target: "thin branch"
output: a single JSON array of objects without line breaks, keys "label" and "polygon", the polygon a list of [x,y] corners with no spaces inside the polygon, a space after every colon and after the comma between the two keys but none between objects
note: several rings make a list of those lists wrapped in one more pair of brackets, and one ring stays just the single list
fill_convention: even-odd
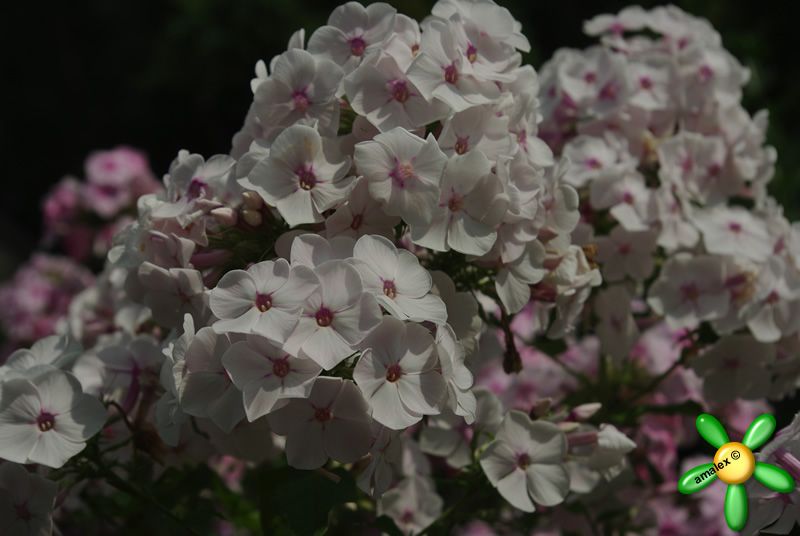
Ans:
[{"label": "thin branch", "polygon": [[123,420],[126,426],[131,433],[136,432],[134,427],[128,418],[127,414],[120,404],[112,400],[106,401],[106,406],[108,407],[110,406],[116,409],[116,410]]}]

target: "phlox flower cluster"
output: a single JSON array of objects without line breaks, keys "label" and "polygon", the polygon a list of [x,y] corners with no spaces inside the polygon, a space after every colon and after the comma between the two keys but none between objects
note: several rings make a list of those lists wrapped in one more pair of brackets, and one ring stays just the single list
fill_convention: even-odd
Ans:
[{"label": "phlox flower cluster", "polygon": [[[228,153],[205,156],[181,149],[158,185],[141,154],[122,148],[90,156],[85,184],[64,180],[44,204],[49,231],[62,237],[87,211],[110,223],[130,212],[131,220],[116,236],[97,277],[63,268],[55,298],[25,314],[3,306],[22,328],[43,311],[64,318],[19,339],[31,342],[0,365],[0,525],[21,534],[50,534],[58,524],[70,529],[81,510],[118,491],[145,499],[184,475],[193,487],[180,493],[206,498],[220,512],[249,508],[242,495],[259,487],[262,529],[298,522],[274,491],[285,485],[274,474],[310,475],[356,492],[324,512],[325,520],[415,535],[428,529],[466,534],[592,533],[600,523],[610,533],[684,533],[691,519],[723,534],[721,502],[677,502],[663,491],[677,481],[680,448],[692,448],[688,413],[714,410],[734,430],[797,388],[800,318],[800,235],[767,192],[776,152],[765,144],[766,113],[751,117],[739,103],[748,72],[725,50],[711,25],[671,7],[598,16],[584,27],[601,42],[587,50],[559,50],[539,74],[521,58],[531,47],[511,13],[491,0],[439,0],[421,23],[385,4],[349,2],[334,9],[324,27],[293,33],[286,51],[256,65],[250,107]],[[793,526],[798,512],[794,495],[777,507],[765,497],[754,498],[753,528]],[[795,421],[760,455],[800,475]],[[0,302],[15,303],[14,293],[40,292],[26,281],[0,293]],[[249,534],[248,519],[232,517],[224,529]],[[175,522],[186,508],[159,505]],[[63,280],[81,281],[67,293]]]}]

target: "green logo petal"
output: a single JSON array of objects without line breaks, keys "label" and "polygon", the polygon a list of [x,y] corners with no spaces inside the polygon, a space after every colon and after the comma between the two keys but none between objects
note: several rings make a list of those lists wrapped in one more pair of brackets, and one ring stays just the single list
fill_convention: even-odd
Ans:
[{"label": "green logo petal", "polygon": [[739,531],[745,526],[748,515],[748,506],[746,489],[743,484],[730,484],[727,489],[724,506],[724,512],[727,524],[732,531]]},{"label": "green logo petal", "polygon": [[691,494],[703,489],[712,483],[717,479],[717,475],[713,470],[714,463],[707,463],[696,466],[683,474],[678,483],[678,490],[683,494]]},{"label": "green logo petal", "polygon": [[768,463],[756,462],[756,467],[753,475],[758,482],[773,491],[781,493],[789,493],[794,490],[795,484],[794,480],[788,472],[781,468]]},{"label": "green logo petal", "polygon": [[698,416],[696,420],[696,427],[701,436],[712,446],[717,449],[730,441],[729,437],[725,429],[719,421],[714,416],[704,413]]},{"label": "green logo petal", "polygon": [[752,421],[745,434],[742,440],[742,444],[753,450],[755,450],[763,445],[772,435],[776,427],[776,421],[773,415],[766,414],[762,414]]}]

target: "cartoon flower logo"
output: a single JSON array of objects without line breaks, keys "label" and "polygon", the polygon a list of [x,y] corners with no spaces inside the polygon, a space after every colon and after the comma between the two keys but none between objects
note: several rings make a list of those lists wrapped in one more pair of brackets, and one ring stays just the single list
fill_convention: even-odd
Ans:
[{"label": "cartoon flower logo", "polygon": [[788,472],[774,465],[756,461],[752,451],[762,446],[772,435],[776,427],[776,421],[772,415],[763,414],[752,421],[741,442],[731,442],[725,429],[715,417],[705,413],[697,416],[696,427],[701,436],[711,445],[717,449],[713,462],[699,465],[685,472],[678,482],[678,490],[684,494],[690,494],[702,490],[718,478],[728,485],[725,498],[724,513],[728,526],[735,531],[739,531],[745,526],[748,516],[747,494],[744,484],[752,475],[760,483],[771,490],[780,493],[790,493],[794,488],[795,482]]}]

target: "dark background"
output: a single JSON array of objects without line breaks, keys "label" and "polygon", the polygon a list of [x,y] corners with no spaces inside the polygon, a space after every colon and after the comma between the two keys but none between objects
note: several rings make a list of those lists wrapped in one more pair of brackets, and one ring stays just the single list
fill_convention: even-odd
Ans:
[{"label": "dark background", "polygon": [[[230,138],[239,128],[252,97],[249,86],[255,62],[282,52],[292,31],[304,26],[308,34],[325,22],[330,11],[338,3],[307,0],[94,0],[80,1],[5,3],[0,8],[0,86],[3,98],[0,126],[3,192],[0,196],[0,278],[5,278],[36,246],[41,230],[39,200],[65,174],[82,175],[83,160],[89,151],[127,143],[148,152],[156,176],[161,176],[181,147],[209,156],[229,151]],[[725,46],[752,70],[752,80],[746,88],[746,106],[752,111],[767,107],[771,113],[770,142],[779,149],[778,172],[771,189],[793,219],[800,213],[800,187],[794,177],[800,164],[795,125],[800,124],[800,109],[795,103],[800,91],[800,67],[797,62],[798,20],[785,2],[711,0],[676,2],[683,9],[709,19],[722,36]],[[609,1],[500,0],[522,24],[534,50],[525,58],[538,69],[554,50],[562,46],[583,47],[591,42],[581,32],[582,22],[595,14],[618,11],[629,2]],[[402,12],[420,20],[430,11],[433,1],[405,0],[392,3]],[[647,7],[660,2],[640,2]]]}]

